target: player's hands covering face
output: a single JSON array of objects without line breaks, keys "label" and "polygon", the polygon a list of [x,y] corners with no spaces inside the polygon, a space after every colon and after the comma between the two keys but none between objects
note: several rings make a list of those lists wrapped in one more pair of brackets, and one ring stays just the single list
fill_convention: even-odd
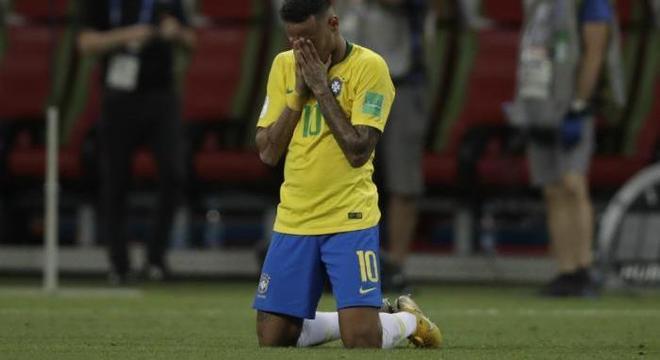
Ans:
[{"label": "player's hands covering face", "polygon": [[317,94],[328,89],[328,71],[331,61],[331,55],[325,61],[321,60],[312,42],[307,39],[301,39],[294,42],[294,53],[296,57],[296,63],[299,68],[305,83],[314,94]]},{"label": "player's hands covering face", "polygon": [[305,40],[301,39],[297,39],[292,41],[292,45],[294,53],[296,69],[296,93],[300,96],[307,98],[310,94],[310,90],[304,79],[302,69],[302,56],[300,48],[301,44]]}]

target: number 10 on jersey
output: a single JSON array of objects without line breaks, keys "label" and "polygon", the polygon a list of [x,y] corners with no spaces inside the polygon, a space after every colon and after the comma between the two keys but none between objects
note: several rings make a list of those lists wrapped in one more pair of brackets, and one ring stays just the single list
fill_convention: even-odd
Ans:
[{"label": "number 10 on jersey", "polygon": [[318,103],[315,105],[305,105],[303,111],[303,137],[317,136],[321,133],[322,121],[322,114]]},{"label": "number 10 on jersey", "polygon": [[374,251],[368,250],[369,251],[358,250],[356,252],[360,269],[360,273],[362,282],[378,282],[379,280],[378,264],[377,257]]}]

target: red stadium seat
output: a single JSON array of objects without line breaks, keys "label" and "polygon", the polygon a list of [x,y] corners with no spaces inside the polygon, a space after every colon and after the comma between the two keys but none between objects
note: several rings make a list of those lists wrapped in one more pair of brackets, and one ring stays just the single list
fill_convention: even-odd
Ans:
[{"label": "red stadium seat", "polygon": [[[247,70],[252,73],[254,69],[245,67],[250,66],[258,54],[246,51],[248,40],[248,26],[236,26],[228,27],[212,26],[197,29],[197,47],[192,56],[184,82],[183,119],[191,125],[208,125],[231,121],[235,123],[247,116],[235,110],[236,104],[240,97],[241,87],[245,85],[244,74]],[[198,179],[219,179],[220,171],[225,171],[226,167],[214,165],[223,161],[228,155],[230,160],[235,158],[233,153],[227,154],[220,150],[193,155],[195,170]],[[133,162],[133,172],[138,178],[153,179],[157,177],[157,169],[155,161],[150,151],[142,149],[137,152]],[[224,174],[229,177],[242,175],[239,171]]]},{"label": "red stadium seat", "polygon": [[[254,98],[253,89],[260,76],[257,72],[267,72],[267,67],[259,65],[260,51],[249,43],[248,33],[251,29],[241,26],[232,27],[212,27],[200,29],[198,33],[198,46],[190,65],[185,84],[184,118],[193,125],[198,124],[202,126],[220,122],[225,122],[232,126],[245,127],[249,123],[248,118],[253,112],[249,102]],[[241,183],[261,180],[269,174],[268,170],[261,162],[256,153],[252,150],[238,148],[226,149],[215,146],[202,146],[201,150],[194,154],[192,160],[196,179],[202,182]],[[145,170],[156,169],[150,166],[150,158],[143,155],[136,166]],[[217,128],[207,128],[203,134],[203,142],[216,137]],[[234,12],[239,6],[232,8]]]},{"label": "red stadium seat", "polygon": [[423,161],[423,169],[425,182],[430,185],[455,185],[457,177],[457,163],[455,154],[445,154],[425,153]]},{"label": "red stadium seat", "polygon": [[[54,53],[63,33],[61,28],[52,29],[44,26],[27,25],[29,26],[10,26],[8,30],[8,47],[4,57],[0,63],[0,120],[11,121],[20,126],[29,124],[20,121],[36,121],[38,127],[43,128],[45,123],[45,106],[52,90],[51,77],[51,67],[54,62]],[[28,130],[18,130],[14,147],[9,150],[7,161],[7,170],[10,175],[20,177],[43,177],[45,169],[45,149],[43,143],[30,137]],[[73,143],[69,146],[62,147],[59,160],[61,175],[66,178],[75,178],[80,176],[81,170],[79,155]]]},{"label": "red stadium seat", "polygon": [[7,49],[0,63],[0,120],[4,120],[28,118],[43,118],[44,107],[50,91],[51,67],[56,40],[60,37],[61,29],[56,30],[54,34],[49,28],[42,26],[9,26],[7,33]]},{"label": "red stadium seat", "polygon": [[505,120],[502,114],[502,103],[512,100],[514,92],[518,41],[518,32],[509,30],[485,30],[476,34],[474,39],[477,47],[469,73],[466,87],[459,86],[455,89],[464,89],[464,100],[458,116],[448,128],[447,142],[441,154],[427,154],[424,161],[425,177],[427,183],[431,185],[455,184],[457,173],[456,159],[459,148],[467,131],[474,126],[493,124],[504,124]]},{"label": "red stadium seat", "polygon": [[141,148],[136,153],[133,158],[132,169],[132,173],[139,178],[144,179],[152,179],[152,180],[157,178],[157,168],[155,160],[151,151]]},{"label": "red stadium seat", "polygon": [[489,186],[495,185],[500,186],[524,186],[530,184],[529,176],[529,172],[527,160],[523,157],[508,157],[504,158],[495,156],[491,154],[478,162],[477,171],[480,183]]},{"label": "red stadium seat", "polygon": [[[63,18],[68,15],[69,11],[70,0],[18,0],[13,0],[13,11],[19,15],[28,19],[42,21],[49,19],[50,17],[59,18]],[[51,1],[53,6],[51,7]]]},{"label": "red stadium seat", "polygon": [[[249,28],[245,26],[227,27],[220,27],[212,26],[197,29],[197,46],[192,55],[191,61],[187,71],[184,84],[183,113],[183,120],[189,123],[203,123],[208,124],[236,120],[233,108],[241,85],[242,77],[242,68],[247,57],[254,55],[245,53]],[[157,169],[155,161],[151,152],[145,149],[137,150],[133,163],[133,172],[138,178],[153,179],[157,178]],[[201,171],[216,171],[210,168]]]},{"label": "red stadium seat", "polygon": [[[13,149],[9,156],[8,163],[9,174],[16,177],[43,178],[45,173],[46,159],[46,151],[43,145],[32,147]],[[80,158],[80,153],[69,149],[62,149],[59,155],[59,174],[64,179],[78,179],[82,174]]]},{"label": "red stadium seat", "polygon": [[[660,145],[660,102],[652,101],[652,107],[648,115],[644,120],[641,128],[637,131],[637,135],[635,139],[633,153],[614,156],[596,156],[590,171],[590,180],[592,184],[597,187],[613,188],[618,187],[647,165],[652,159],[654,150],[656,146]],[[649,89],[655,93],[649,95],[656,100],[660,94],[660,75],[656,74],[654,89]]]},{"label": "red stadium seat", "polygon": [[198,30],[198,44],[192,58],[185,82],[184,99],[184,118],[190,121],[215,119],[216,120],[223,120],[232,116],[232,104],[240,86],[242,63],[244,59],[244,52],[247,39],[248,29],[243,27],[223,28],[212,27]]},{"label": "red stadium seat", "polygon": [[242,150],[244,151],[204,151],[196,154],[193,164],[195,171],[198,175],[199,180],[206,182],[216,182],[220,181],[240,184],[247,182],[252,183],[260,181],[269,177],[270,171],[268,167],[262,163],[256,151]]},{"label": "red stadium seat", "polygon": [[[200,6],[200,12],[205,16],[215,19],[225,19],[246,20],[251,18],[254,14],[255,6],[253,1],[228,1],[206,0],[202,0]],[[268,0],[257,0],[262,2],[264,7]]]},{"label": "red stadium seat", "polygon": [[[615,9],[620,23],[624,28],[633,21],[633,15],[635,10],[634,7],[639,5],[640,1],[634,0],[616,0],[615,3]],[[639,11],[639,9],[636,10]]]},{"label": "red stadium seat", "polygon": [[515,80],[517,63],[518,37],[518,32],[505,30],[487,30],[480,32],[477,36],[478,49],[474,58],[474,62],[467,86],[465,104],[451,135],[450,148],[454,153],[459,146],[465,132],[469,127],[487,124],[502,124],[506,122],[502,110],[502,104],[514,98]]},{"label": "red stadium seat", "polygon": [[[649,163],[653,154],[654,147],[658,142],[660,125],[656,119],[660,119],[660,106],[656,106],[656,110],[646,118],[635,142],[635,149],[633,154],[609,155],[597,155],[593,157],[589,173],[589,178],[591,186],[596,189],[610,190],[619,187]],[[480,184],[491,186],[502,186],[507,187],[526,186],[530,184],[530,177],[528,163],[524,157],[516,156],[503,156],[502,152],[496,149],[497,142],[477,164],[477,174]],[[660,94],[660,83],[655,91]]]},{"label": "red stadium seat", "polygon": [[518,25],[522,23],[523,17],[523,8],[522,6],[523,0],[485,0],[482,2],[484,18],[485,17],[492,20],[497,24],[513,24]]},{"label": "red stadium seat", "polygon": [[[517,36],[503,31],[487,31],[481,33],[479,37],[480,46],[468,86],[467,106],[457,124],[451,137],[455,147],[462,140],[464,131],[475,125],[474,121],[481,122],[492,122],[504,124],[501,108],[503,102],[513,98],[515,76]],[[597,188],[612,188],[618,186],[647,164],[651,156],[658,137],[657,132],[658,125],[652,115],[646,121],[642,121],[642,128],[634,135],[636,146],[632,154],[612,155],[598,155],[594,157],[590,174],[591,185]],[[477,176],[481,184],[499,186],[519,186],[529,184],[529,172],[527,161],[522,157],[504,156],[496,140],[488,146],[484,155],[477,164]],[[629,10],[634,5],[629,1],[616,2],[619,11]],[[630,13],[624,11],[622,18],[629,19]],[[480,99],[471,103],[469,99]]]},{"label": "red stadium seat", "polygon": [[[517,25],[521,25],[523,21],[523,0],[484,0],[482,4],[482,10],[485,17],[492,20],[497,24],[501,25],[506,24]],[[634,9],[635,6],[639,7],[641,2],[636,0],[616,0],[614,3],[615,9],[622,25],[627,26],[633,19],[634,11],[639,11],[640,9]]]},{"label": "red stadium seat", "polygon": [[[81,151],[84,140],[93,124],[100,117],[100,87],[99,72],[95,71],[90,78],[90,83],[87,88],[88,97],[84,108],[80,116],[76,118],[71,134],[67,139],[62,139],[64,144],[60,147],[59,162],[59,172],[62,179],[73,180],[79,179],[83,173]],[[19,141],[9,154],[8,169],[10,174],[17,177],[40,178],[44,177],[46,162],[46,152],[43,145],[33,145],[26,141]]]},{"label": "red stadium seat", "polygon": [[[213,182],[242,184],[247,183],[254,183],[268,178],[270,173],[268,167],[262,163],[256,151],[244,150],[223,150],[216,149],[198,152],[193,156],[193,170],[196,175],[197,180],[207,183]],[[132,171],[138,178],[145,179],[153,179],[157,178],[157,167],[152,152],[145,149],[139,149],[136,154],[132,166]]]},{"label": "red stadium seat", "polygon": [[[597,155],[593,157],[589,173],[589,178],[591,186],[596,189],[610,190],[619,187],[644,167],[648,165],[653,153],[653,148],[660,137],[658,133],[659,125],[656,119],[660,118],[660,106],[655,113],[650,115],[644,123],[643,128],[639,133],[635,154],[628,155]],[[527,160],[523,157],[502,156],[499,151],[490,151],[485,157],[479,160],[477,170],[480,184],[491,186],[525,186],[530,184],[530,175]]]}]

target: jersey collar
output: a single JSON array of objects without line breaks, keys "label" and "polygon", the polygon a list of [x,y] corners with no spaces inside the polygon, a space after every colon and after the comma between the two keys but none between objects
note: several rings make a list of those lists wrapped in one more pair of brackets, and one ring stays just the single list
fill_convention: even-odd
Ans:
[{"label": "jersey collar", "polygon": [[338,62],[331,66],[333,67],[338,65],[344,62],[349,56],[353,49],[353,44],[347,40],[345,40],[346,44],[346,50],[343,58]]}]

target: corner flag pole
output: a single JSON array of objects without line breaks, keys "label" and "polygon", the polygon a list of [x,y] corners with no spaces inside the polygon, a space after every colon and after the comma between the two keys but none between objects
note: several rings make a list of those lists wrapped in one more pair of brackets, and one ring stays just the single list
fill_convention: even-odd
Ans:
[{"label": "corner flag pole", "polygon": [[44,241],[45,245],[44,258],[43,289],[47,292],[56,292],[58,285],[58,278],[57,274],[58,268],[58,171],[58,109],[52,106],[47,109],[47,151],[45,193],[45,224]]}]

